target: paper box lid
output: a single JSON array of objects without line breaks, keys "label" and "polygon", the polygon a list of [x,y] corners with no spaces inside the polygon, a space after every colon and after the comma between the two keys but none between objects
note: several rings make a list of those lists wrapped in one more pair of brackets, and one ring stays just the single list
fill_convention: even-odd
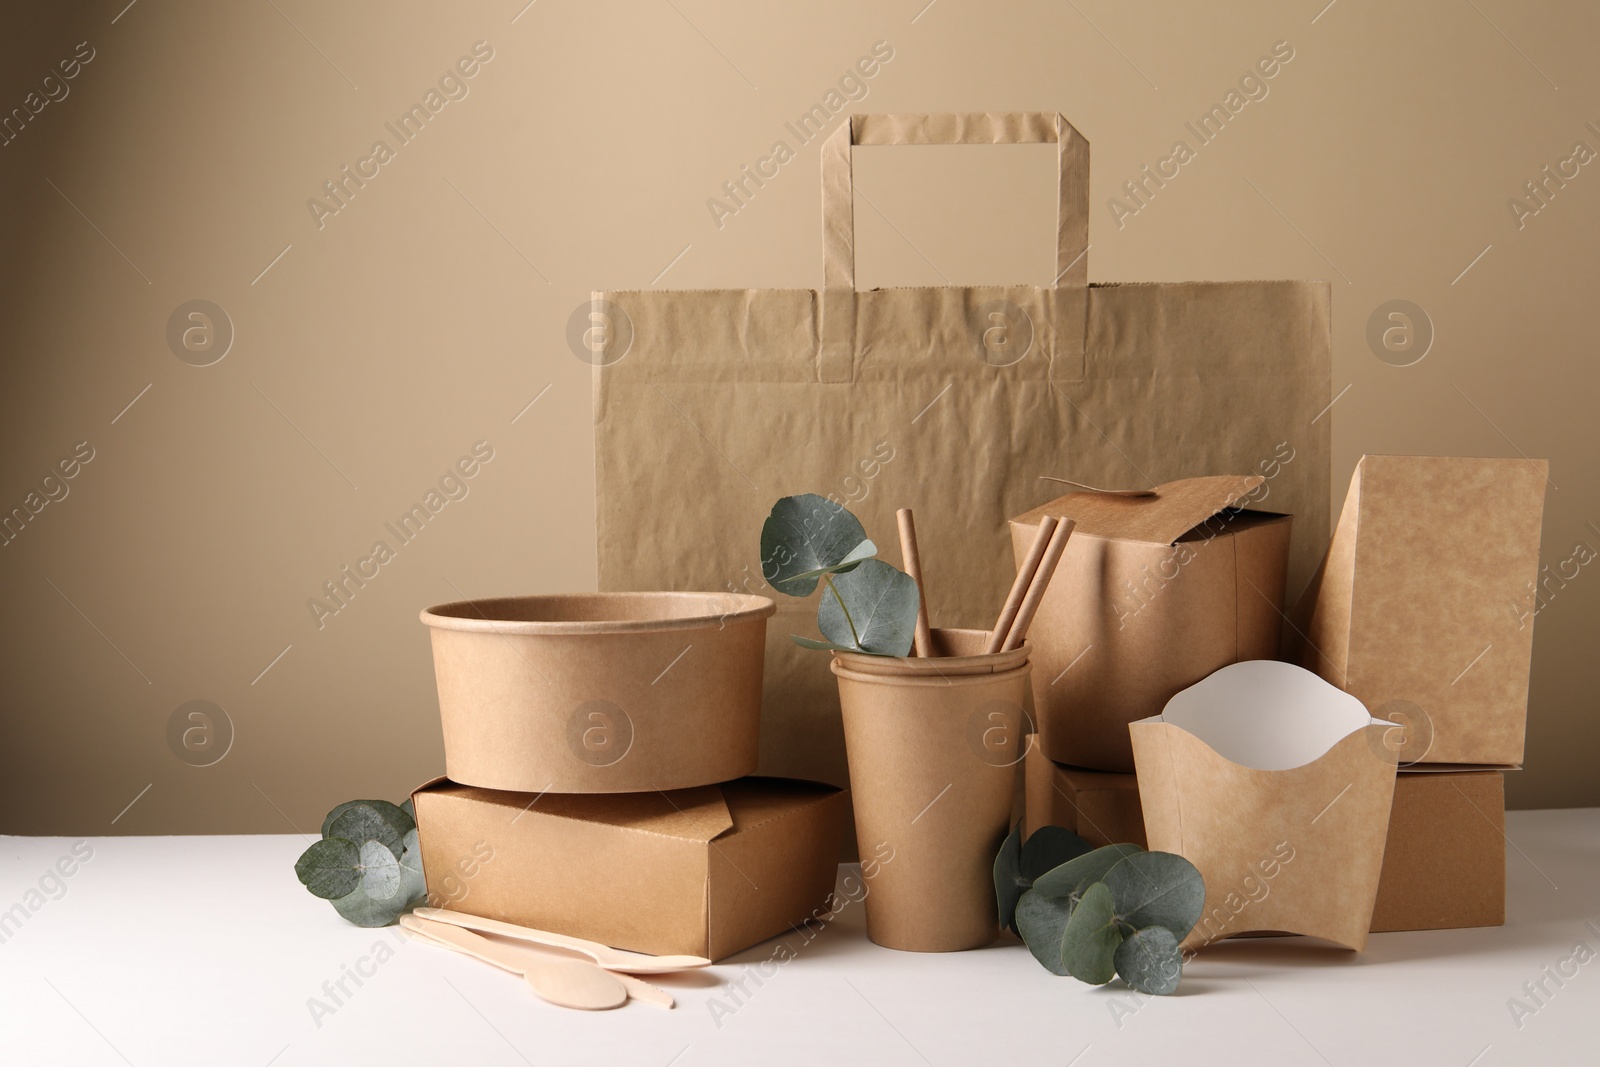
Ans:
[{"label": "paper box lid", "polygon": [[1510,767],[1522,762],[1543,506],[1548,464],[1535,460],[1367,455],[1358,464],[1326,558],[1291,616],[1290,658],[1361,699],[1377,715],[1405,722],[1408,736],[1400,761]]},{"label": "paper box lid", "polygon": [[1074,536],[1092,536],[1167,545],[1175,543],[1185,534],[1223,510],[1241,505],[1266,479],[1259,475],[1223,475],[1180,480],[1159,485],[1150,496],[1126,496],[1090,491],[1069,493],[1013,519],[1014,524],[1035,526],[1047,515],[1075,520]]},{"label": "paper box lid", "polygon": [[661,792],[621,794],[529,794],[483,789],[436,779],[413,792],[430,903],[652,954],[682,953],[720,959],[820,914],[834,883],[844,810],[844,792],[832,786],[792,779],[746,778],[716,786]]}]

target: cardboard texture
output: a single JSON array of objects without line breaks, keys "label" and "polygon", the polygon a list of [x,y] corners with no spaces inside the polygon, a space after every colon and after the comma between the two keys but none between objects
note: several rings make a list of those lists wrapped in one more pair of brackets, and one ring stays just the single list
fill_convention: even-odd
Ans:
[{"label": "cardboard texture", "polygon": [[1132,843],[1148,847],[1136,774],[1130,773],[1102,772],[1066,766],[1049,760],[1035,741],[1029,748],[1024,761],[1025,798],[1024,833],[1030,835],[1042,826],[1053,825],[1072,830],[1097,847],[1117,843]]},{"label": "cardboard texture", "polygon": [[1382,737],[1394,725],[1372,719],[1360,702],[1299,667],[1274,661],[1249,661],[1228,666],[1172,698],[1161,715],[1130,724],[1149,848],[1183,855],[1199,869],[1206,886],[1205,914],[1183,943],[1187,949],[1245,932],[1280,931],[1315,936],[1360,952],[1366,945],[1383,860],[1396,770]]},{"label": "cardboard texture", "polygon": [[1264,475],[1197,477],[1159,486],[1154,495],[1135,497],[1076,491],[1017,516],[1010,524],[1014,557],[1021,563],[1044,516],[1074,519],[1077,524],[1031,629],[1034,705],[1040,746],[1049,760],[1089,769],[1130,773],[1135,767],[1127,724],[1157,714],[1175,694],[1231,662],[1275,657],[1279,648],[1291,524],[1290,516],[1228,509],[1256,500],[1277,498],[1275,489]]},{"label": "cardboard texture", "polygon": [[1505,922],[1505,841],[1504,776],[1501,772],[1413,773],[1402,771],[1397,775],[1390,825],[1371,926],[1372,932],[1498,926]]},{"label": "cardboard texture", "polygon": [[455,910],[596,941],[617,948],[656,955],[685,954],[719,960],[813,918],[833,889],[845,808],[843,792],[827,785],[787,779],[746,778],[716,786],[661,792],[603,795],[546,794],[538,796],[477,788],[438,778],[413,792],[429,897],[447,900]]},{"label": "cardboard texture", "polygon": [[1288,638],[1288,657],[1359,697],[1376,714],[1406,723],[1401,761],[1514,767],[1523,760],[1528,688],[1547,463],[1541,460],[1367,455],[1358,464],[1326,558],[1295,610]]},{"label": "cardboard texture", "polygon": [[765,597],[709,593],[632,593],[628,594],[565,594],[460,602],[427,609],[420,616],[430,628],[445,747],[447,776],[458,783],[511,791],[585,793],[688,788],[730,780],[754,772],[758,759],[764,633],[774,604]]},{"label": "cardboard texture", "polygon": [[867,934],[877,945],[913,951],[950,951],[982,947],[999,935],[992,871],[995,855],[1008,830],[1023,722],[1023,702],[1029,668],[1026,663],[1005,672],[941,675],[920,669],[938,660],[909,661],[901,674],[855,672],[836,659],[831,666],[839,684],[857,836],[863,855],[893,856],[876,868],[865,903]]},{"label": "cardboard texture", "polygon": [[[753,553],[770,501],[793,492],[831,494],[854,511],[881,545],[894,537],[896,508],[915,509],[934,626],[991,626],[1014,575],[1004,551],[1006,520],[1057,494],[1043,474],[1117,488],[1257,466],[1280,456],[1269,507],[1298,515],[1303,532],[1292,555],[1291,584],[1308,580],[1327,542],[1331,414],[1317,420],[1330,398],[1329,288],[1325,283],[1287,281],[1088,285],[1089,152],[1083,136],[1058,115],[854,115],[825,143],[822,160],[825,267],[822,290],[597,291],[592,311],[608,324],[594,374],[598,574],[600,589],[687,588],[763,590]],[[1055,227],[1059,279],[1051,287],[1009,285],[855,290],[851,164],[854,145],[1045,143],[1056,145],[1060,195]],[[847,774],[836,692],[824,658],[791,644],[788,633],[812,633],[815,602],[780,597],[779,617],[769,629],[761,756],[764,770],[843,783]]]},{"label": "cardboard texture", "polygon": [[[1396,776],[1390,820],[1370,928],[1371,932],[1465,928],[1503,925],[1505,906],[1504,775],[1496,771],[1418,773],[1402,770]],[[1047,824],[1071,829],[1096,846],[1128,841],[1148,848],[1137,781],[1135,774],[1089,771],[1053,763],[1034,745],[1023,762],[1026,787],[1025,834]]]}]

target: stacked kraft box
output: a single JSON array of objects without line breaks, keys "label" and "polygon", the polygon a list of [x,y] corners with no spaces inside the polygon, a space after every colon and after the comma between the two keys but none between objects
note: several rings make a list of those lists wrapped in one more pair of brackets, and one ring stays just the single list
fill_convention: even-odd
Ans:
[{"label": "stacked kraft box", "polygon": [[[1146,842],[1138,781],[1105,730],[1106,713],[1084,714],[1099,701],[1114,705],[1113,723],[1159,713],[1166,699],[1228,661],[1274,656],[1281,640],[1282,656],[1359,698],[1375,717],[1398,724],[1385,735],[1398,771],[1371,931],[1425,930],[1503,925],[1505,917],[1504,771],[1521,768],[1546,468],[1541,461],[1367,455],[1359,464],[1324,562],[1294,608],[1279,618],[1256,618],[1226,596],[1210,618],[1223,624],[1190,625],[1201,642],[1232,639],[1236,650],[1229,659],[1117,663],[1131,629],[1175,607],[1193,562],[1210,553],[1264,604],[1283,591],[1259,579],[1261,547],[1244,543],[1262,527],[1235,505],[1158,547],[1146,529],[1141,549],[1157,561],[1130,575],[1118,560],[1131,546],[1104,544],[1094,550],[1111,605],[1104,620],[1078,621],[1059,654],[1077,663],[1036,669],[1035,704],[1039,732],[1025,760],[1025,833],[1047,823],[1072,829],[1093,843]],[[1109,654],[1071,681],[1098,651]],[[1100,723],[1099,728],[1073,727],[1074,720]],[[1211,552],[1233,537],[1232,551]],[[1114,543],[1117,530],[1098,533]]]}]

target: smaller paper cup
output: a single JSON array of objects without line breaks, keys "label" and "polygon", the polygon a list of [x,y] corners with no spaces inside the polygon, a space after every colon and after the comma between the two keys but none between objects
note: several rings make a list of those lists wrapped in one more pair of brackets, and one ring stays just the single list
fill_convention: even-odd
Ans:
[{"label": "smaller paper cup", "polygon": [[885,660],[879,673],[851,670],[841,654],[831,664],[839,686],[856,828],[866,876],[866,922],[869,939],[882,946],[909,951],[951,951],[983,947],[999,934],[992,876],[993,859],[1007,831],[1024,726],[1023,700],[1030,668],[1026,662],[996,673],[940,674],[923,668],[939,660]]}]

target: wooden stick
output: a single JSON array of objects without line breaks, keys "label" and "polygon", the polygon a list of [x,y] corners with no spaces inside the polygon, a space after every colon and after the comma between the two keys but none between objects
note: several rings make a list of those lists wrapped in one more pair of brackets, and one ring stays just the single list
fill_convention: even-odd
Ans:
[{"label": "wooden stick", "polygon": [[1026,555],[1019,566],[1014,582],[984,650],[985,655],[1000,652],[1051,537],[1060,520],[1053,516],[1044,516],[1037,529],[1035,537]]},{"label": "wooden stick", "polygon": [[897,514],[899,534],[906,573],[915,581],[919,592],[919,605],[914,634],[913,652],[920,657],[932,656],[931,637],[926,589],[923,579],[912,511],[908,509],[898,509]]},{"label": "wooden stick", "polygon": [[1072,519],[1065,519],[1055,529],[1026,594],[1010,631],[1002,647],[1003,651],[1013,650],[1022,644],[1062,555],[1075,524]]}]

